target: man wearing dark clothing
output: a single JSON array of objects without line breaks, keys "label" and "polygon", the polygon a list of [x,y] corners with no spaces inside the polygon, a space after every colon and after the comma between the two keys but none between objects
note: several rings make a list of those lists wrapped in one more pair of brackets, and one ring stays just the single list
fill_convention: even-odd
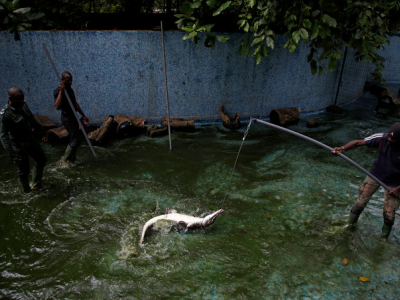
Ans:
[{"label": "man wearing dark clothing", "polygon": [[[374,176],[390,187],[391,191],[385,191],[385,195],[383,211],[383,224],[381,237],[387,239],[394,224],[395,216],[395,211],[399,208],[400,178],[400,123],[395,123],[390,128],[388,133],[381,133],[375,134],[362,140],[354,140],[341,147],[336,147],[332,153],[337,155],[347,150],[353,149],[360,146],[374,147],[379,149],[378,159],[374,163],[373,167],[370,171]],[[373,195],[381,185],[368,176],[360,187],[358,193],[358,198],[351,210],[349,220],[349,225],[355,225],[360,215]]]},{"label": "man wearing dark clothing", "polygon": [[[32,128],[43,134],[43,141],[47,140],[44,134],[44,130],[33,115],[28,106],[24,100],[24,93],[18,87],[13,87],[8,90],[9,99],[8,103],[0,112],[0,138],[3,146],[12,161],[18,165],[18,177],[24,192],[29,193],[33,189],[38,189],[42,187],[42,177],[45,164],[47,159],[39,143],[34,137],[32,133]],[[34,163],[32,179],[32,187],[30,186],[28,177],[30,173],[29,155],[34,159]]]},{"label": "man wearing dark clothing", "polygon": [[77,149],[81,143],[81,134],[79,126],[75,116],[76,112],[72,110],[72,109],[65,95],[64,90],[68,93],[70,99],[76,111],[81,114],[85,123],[89,123],[89,119],[84,114],[76,100],[75,93],[71,87],[72,81],[72,76],[70,72],[66,71],[62,73],[62,81],[59,86],[55,89],[53,94],[55,103],[54,104],[56,109],[59,110],[61,109],[61,122],[69,133],[70,139],[69,144],[61,161],[68,165],[68,162],[74,162],[76,159],[76,155]]}]

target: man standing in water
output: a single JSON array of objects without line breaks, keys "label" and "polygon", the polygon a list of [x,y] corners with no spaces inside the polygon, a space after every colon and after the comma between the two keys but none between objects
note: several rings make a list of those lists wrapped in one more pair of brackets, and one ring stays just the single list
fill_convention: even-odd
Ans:
[{"label": "man standing in water", "polygon": [[[380,180],[391,188],[391,192],[385,191],[383,211],[383,224],[381,237],[387,239],[394,224],[395,216],[395,211],[399,208],[400,178],[400,123],[398,122],[390,127],[388,133],[381,133],[375,134],[362,140],[354,140],[341,147],[335,147],[332,153],[337,155],[347,150],[353,149],[365,145],[369,147],[379,148],[378,158],[375,162],[370,172]],[[373,195],[380,186],[378,183],[368,176],[367,176],[360,188],[358,192],[358,198],[356,202],[352,207],[348,221],[349,225],[355,225],[360,215]]]},{"label": "man standing in water", "polygon": [[[24,192],[27,193],[31,192],[31,189],[40,189],[42,186],[42,177],[45,164],[47,159],[39,143],[34,137],[32,133],[32,128],[43,134],[42,140],[47,142],[47,138],[44,134],[44,129],[35,118],[24,100],[24,94],[22,90],[17,87],[13,87],[8,90],[9,102],[0,112],[0,138],[3,146],[13,163],[17,164],[18,170],[18,177]],[[34,159],[34,164],[32,178],[32,186],[30,186],[28,177],[30,172],[29,155]]]},{"label": "man standing in water", "polygon": [[79,112],[83,118],[85,124],[89,124],[89,119],[85,115],[82,110],[80,106],[76,101],[75,95],[73,89],[71,88],[72,82],[72,76],[70,72],[66,71],[62,73],[60,85],[55,89],[53,94],[55,102],[54,105],[56,109],[62,111],[61,116],[61,122],[69,133],[70,139],[69,143],[65,152],[62,158],[62,162],[68,165],[68,162],[74,162],[76,159],[76,155],[77,149],[81,143],[81,135],[79,125],[76,119],[75,115],[75,111],[73,111],[65,95],[64,90],[68,93],[70,99],[76,111]]}]

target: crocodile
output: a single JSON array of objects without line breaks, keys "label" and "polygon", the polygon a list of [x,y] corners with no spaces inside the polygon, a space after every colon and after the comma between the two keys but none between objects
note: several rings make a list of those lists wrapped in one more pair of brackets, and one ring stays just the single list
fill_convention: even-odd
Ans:
[{"label": "crocodile", "polygon": [[220,214],[225,211],[222,209],[219,210],[202,218],[194,217],[194,216],[176,213],[176,211],[155,217],[146,222],[142,230],[141,237],[139,243],[140,246],[144,239],[145,234],[148,228],[159,220],[167,220],[172,222],[176,224],[180,224],[187,228],[206,227],[212,224],[218,216]]}]

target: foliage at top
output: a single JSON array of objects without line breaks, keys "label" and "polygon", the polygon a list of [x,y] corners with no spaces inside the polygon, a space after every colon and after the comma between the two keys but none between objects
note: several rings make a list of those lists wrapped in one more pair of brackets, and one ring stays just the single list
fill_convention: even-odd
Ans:
[{"label": "foliage at top", "polygon": [[206,47],[215,47],[217,41],[225,42],[231,38],[227,35],[217,35],[211,31],[223,22],[235,20],[236,26],[235,30],[247,33],[238,46],[240,55],[252,55],[258,65],[264,57],[268,57],[275,46],[276,34],[285,34],[286,40],[285,49],[294,53],[302,41],[309,46],[310,51],[307,57],[312,73],[320,75],[327,69],[332,72],[341,58],[344,45],[357,50],[357,60],[370,62],[376,66],[371,76],[378,82],[383,82],[382,73],[384,66],[384,59],[377,52],[389,43],[388,36],[400,30],[400,1],[388,0],[368,0],[362,1],[338,0],[189,0],[135,0],[0,0],[0,29],[13,33],[15,40],[19,39],[18,32],[30,29],[84,29],[86,24],[85,15],[92,13],[111,13],[120,12],[130,15],[153,12],[175,12],[177,27],[186,32],[183,40],[191,40],[197,45],[202,35],[206,36],[204,43]]},{"label": "foliage at top", "polygon": [[378,54],[378,49],[384,49],[384,45],[389,43],[388,35],[399,29],[398,25],[400,1],[376,0],[357,1],[345,0],[283,0],[279,1],[257,0],[232,0],[228,1],[210,0],[193,0],[193,2],[185,2],[180,9],[181,14],[176,14],[178,27],[188,33],[182,39],[190,39],[196,44],[201,38],[200,33],[204,32],[206,36],[204,43],[206,47],[215,47],[215,40],[223,42],[228,40],[229,36],[215,36],[211,31],[214,26],[213,19],[223,13],[237,19],[238,28],[248,35],[241,40],[239,47],[239,54],[253,55],[258,65],[264,57],[268,57],[273,49],[277,33],[284,33],[287,39],[285,46],[289,52],[294,52],[299,46],[301,41],[307,43],[310,49],[307,59],[310,64],[312,74],[318,73],[319,77],[326,68],[332,72],[343,54],[341,49],[344,44],[357,50],[357,60],[372,62],[375,66],[372,76],[376,82],[383,82],[382,73],[384,66],[384,58]]}]

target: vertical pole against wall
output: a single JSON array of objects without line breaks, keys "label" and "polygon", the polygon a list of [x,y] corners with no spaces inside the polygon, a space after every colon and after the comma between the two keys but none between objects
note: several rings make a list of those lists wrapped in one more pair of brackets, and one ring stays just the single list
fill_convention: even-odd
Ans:
[{"label": "vertical pole against wall", "polygon": [[165,46],[164,48],[164,34],[162,21],[161,22],[162,43],[163,53],[164,69],[165,81],[166,95],[167,113],[168,135],[169,133],[169,145],[171,151],[172,149],[171,133],[170,124],[169,103],[168,96],[168,95],[167,74],[166,69]]},{"label": "vertical pole against wall", "polygon": [[342,66],[340,74],[338,86],[336,95],[334,105],[338,104],[337,103],[338,96],[340,89],[342,78],[344,68],[347,55],[347,48],[348,50],[347,44],[345,50],[345,51],[343,59]]}]

